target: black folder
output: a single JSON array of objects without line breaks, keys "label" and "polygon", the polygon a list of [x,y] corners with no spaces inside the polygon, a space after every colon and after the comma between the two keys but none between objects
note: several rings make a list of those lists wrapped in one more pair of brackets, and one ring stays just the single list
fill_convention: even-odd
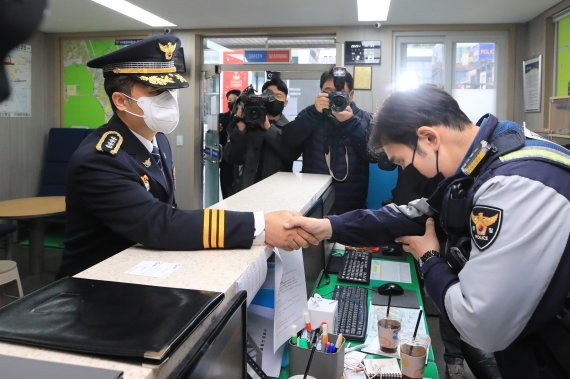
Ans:
[{"label": "black folder", "polygon": [[157,364],[165,360],[176,347],[182,341],[213,311],[225,296],[221,293],[213,292],[74,278],[63,278],[0,309],[0,340],[75,352],[107,356],[147,363]]}]

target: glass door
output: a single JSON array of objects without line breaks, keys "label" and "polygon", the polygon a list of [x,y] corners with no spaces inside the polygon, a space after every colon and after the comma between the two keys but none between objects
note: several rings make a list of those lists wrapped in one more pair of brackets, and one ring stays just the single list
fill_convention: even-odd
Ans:
[{"label": "glass door", "polygon": [[208,207],[218,202],[220,197],[219,182],[219,164],[221,156],[221,147],[219,143],[218,122],[220,95],[220,75],[212,71],[203,71],[202,76],[201,122],[203,133],[203,176],[204,180],[203,185],[203,201],[204,207]]}]

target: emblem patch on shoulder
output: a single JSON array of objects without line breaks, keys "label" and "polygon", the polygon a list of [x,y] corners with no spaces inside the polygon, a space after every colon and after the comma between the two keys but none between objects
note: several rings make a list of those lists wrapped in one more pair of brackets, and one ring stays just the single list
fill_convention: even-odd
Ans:
[{"label": "emblem patch on shoulder", "polygon": [[496,238],[500,230],[502,222],[502,209],[488,206],[478,205],[473,207],[470,219],[470,228],[472,240],[480,250],[484,250],[492,244]]},{"label": "emblem patch on shoulder", "polygon": [[123,137],[119,133],[115,131],[109,131],[105,132],[99,141],[96,146],[96,150],[100,152],[104,152],[114,156],[116,155],[123,141]]}]

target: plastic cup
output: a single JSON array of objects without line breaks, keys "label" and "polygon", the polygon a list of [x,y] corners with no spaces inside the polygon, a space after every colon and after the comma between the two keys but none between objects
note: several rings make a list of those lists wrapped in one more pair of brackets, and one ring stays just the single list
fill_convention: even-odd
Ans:
[{"label": "plastic cup", "polygon": [[399,333],[401,329],[401,321],[402,317],[400,312],[395,309],[391,309],[389,316],[378,316],[378,333],[380,349],[382,352],[392,354],[397,352],[399,340]]},{"label": "plastic cup", "polygon": [[426,360],[426,356],[429,350],[429,346],[431,341],[429,336],[417,334],[415,338],[411,335],[403,335],[400,339],[400,355],[402,370],[402,377],[409,379],[419,379],[423,378],[424,371]]}]

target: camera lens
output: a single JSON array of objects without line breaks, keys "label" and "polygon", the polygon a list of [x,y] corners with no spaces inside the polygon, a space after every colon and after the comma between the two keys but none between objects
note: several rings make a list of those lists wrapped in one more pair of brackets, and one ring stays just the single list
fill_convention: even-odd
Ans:
[{"label": "camera lens", "polygon": [[336,93],[331,97],[330,102],[332,111],[340,112],[344,111],[348,105],[348,98],[346,94],[342,93]]}]

